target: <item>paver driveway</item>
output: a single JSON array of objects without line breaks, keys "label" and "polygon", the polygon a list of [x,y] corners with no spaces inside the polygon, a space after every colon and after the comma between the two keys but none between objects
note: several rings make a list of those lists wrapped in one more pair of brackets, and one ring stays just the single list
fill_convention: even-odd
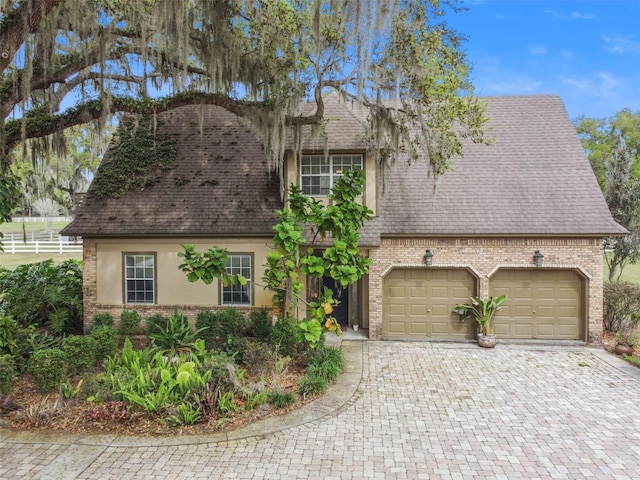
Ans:
[{"label": "paver driveway", "polygon": [[640,372],[601,350],[569,347],[501,345],[489,351],[470,344],[457,344],[343,341],[343,345],[352,367],[327,397],[293,416],[272,420],[264,428],[271,433],[256,435],[250,429],[225,436],[176,438],[161,440],[114,437],[44,437],[0,430],[0,478],[152,479],[161,478],[232,478],[305,479],[374,478],[397,479],[438,478],[567,478],[640,478]]}]

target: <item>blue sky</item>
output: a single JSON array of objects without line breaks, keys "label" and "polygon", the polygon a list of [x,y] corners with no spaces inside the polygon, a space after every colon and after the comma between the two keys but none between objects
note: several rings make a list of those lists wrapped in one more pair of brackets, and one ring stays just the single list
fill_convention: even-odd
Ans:
[{"label": "blue sky", "polygon": [[559,0],[553,1],[531,0],[464,0],[469,10],[447,17],[448,24],[468,38],[464,48],[473,67],[471,76],[477,95],[557,94],[561,96],[572,120],[581,115],[596,118],[605,118],[624,108],[640,111],[640,0]]}]

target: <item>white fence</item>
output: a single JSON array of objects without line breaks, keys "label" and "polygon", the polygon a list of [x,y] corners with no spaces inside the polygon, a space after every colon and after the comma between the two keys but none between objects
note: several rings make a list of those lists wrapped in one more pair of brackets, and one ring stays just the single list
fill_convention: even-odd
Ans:
[{"label": "white fence", "polygon": [[45,222],[49,221],[54,222],[71,222],[73,217],[62,216],[57,217],[13,217],[11,222],[20,223],[26,223]]},{"label": "white fence", "polygon": [[82,253],[83,244],[82,239],[78,238],[60,236],[56,239],[50,240],[38,240],[24,242],[22,238],[8,238],[5,233],[5,238],[1,240],[5,254],[28,253],[56,253],[60,254],[67,253]]}]

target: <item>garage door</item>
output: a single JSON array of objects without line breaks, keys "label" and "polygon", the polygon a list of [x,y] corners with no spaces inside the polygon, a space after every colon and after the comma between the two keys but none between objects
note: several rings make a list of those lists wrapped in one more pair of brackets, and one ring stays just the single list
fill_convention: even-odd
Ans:
[{"label": "garage door", "polygon": [[467,338],[471,336],[470,322],[460,323],[458,315],[451,314],[456,304],[466,302],[475,292],[476,280],[469,271],[462,269],[393,269],[384,280],[383,315],[383,337],[388,338],[408,338],[433,337],[441,339],[452,338]]},{"label": "garage door", "polygon": [[490,291],[492,295],[507,294],[507,300],[494,318],[495,333],[502,338],[572,340],[584,340],[583,303],[583,279],[574,270],[529,270],[499,270],[490,280]]}]

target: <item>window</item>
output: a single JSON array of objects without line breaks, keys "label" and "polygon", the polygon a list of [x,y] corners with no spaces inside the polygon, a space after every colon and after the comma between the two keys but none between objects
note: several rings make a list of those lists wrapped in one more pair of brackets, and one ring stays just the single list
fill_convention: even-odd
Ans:
[{"label": "window", "polygon": [[125,254],[125,303],[129,304],[136,303],[155,303],[155,254]]},{"label": "window", "polygon": [[227,272],[231,275],[240,274],[248,280],[246,285],[235,284],[235,285],[222,286],[222,304],[227,305],[252,305],[251,294],[252,264],[252,259],[251,255],[245,254],[230,254],[226,266]]},{"label": "window", "polygon": [[334,184],[342,175],[346,171],[354,169],[362,169],[362,155],[333,155],[326,157],[323,155],[308,155],[301,158],[301,170],[300,185],[302,190],[305,195],[328,195],[333,187]]}]

